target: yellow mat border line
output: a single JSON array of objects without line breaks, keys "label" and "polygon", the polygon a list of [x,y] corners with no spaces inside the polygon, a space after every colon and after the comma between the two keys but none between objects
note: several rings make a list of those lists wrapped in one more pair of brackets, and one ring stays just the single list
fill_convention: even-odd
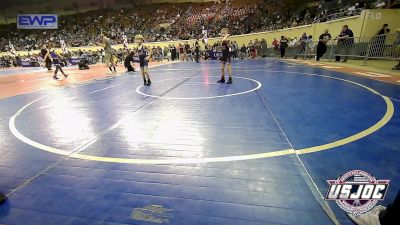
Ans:
[{"label": "yellow mat border line", "polygon": [[324,77],[341,81],[353,84],[363,88],[383,98],[386,104],[386,111],[383,117],[376,123],[370,127],[356,134],[330,143],[296,150],[292,149],[288,149],[263,153],[221,157],[197,158],[182,158],[160,159],[140,159],[120,158],[97,156],[78,153],[72,153],[69,151],[64,150],[41,144],[28,138],[19,132],[15,125],[15,120],[27,107],[44,98],[44,97],[39,98],[27,104],[17,111],[18,112],[9,119],[9,128],[13,135],[23,142],[36,148],[53,153],[66,156],[71,158],[94,161],[117,163],[142,164],[194,164],[201,163],[224,162],[257,159],[281,156],[293,154],[307,154],[327,150],[353,142],[365,137],[379,130],[389,122],[393,116],[394,112],[394,106],[391,100],[377,91],[365,85],[352,81],[340,78],[317,74],[285,71],[264,71],[267,72],[282,72]]}]

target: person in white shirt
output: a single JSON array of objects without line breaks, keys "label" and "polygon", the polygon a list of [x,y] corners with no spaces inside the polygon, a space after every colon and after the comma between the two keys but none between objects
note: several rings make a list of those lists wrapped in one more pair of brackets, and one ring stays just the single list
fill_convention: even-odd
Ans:
[{"label": "person in white shirt", "polygon": [[289,42],[289,47],[293,47],[296,46],[297,41],[298,41],[296,37],[290,39],[292,40]]}]

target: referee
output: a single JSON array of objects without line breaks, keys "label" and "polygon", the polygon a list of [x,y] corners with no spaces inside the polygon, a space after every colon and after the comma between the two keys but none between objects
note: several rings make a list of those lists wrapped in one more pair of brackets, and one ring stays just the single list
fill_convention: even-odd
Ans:
[{"label": "referee", "polygon": [[51,65],[52,63],[50,58],[46,57],[49,51],[47,46],[45,45],[44,45],[41,50],[41,55],[44,60],[45,64],[45,66],[48,70],[49,71],[53,70],[51,69]]},{"label": "referee", "polygon": [[108,34],[102,32],[101,34],[102,44],[103,48],[104,46],[105,58],[105,62],[110,71],[116,73],[116,66],[114,60],[114,52],[112,48],[112,44]]}]

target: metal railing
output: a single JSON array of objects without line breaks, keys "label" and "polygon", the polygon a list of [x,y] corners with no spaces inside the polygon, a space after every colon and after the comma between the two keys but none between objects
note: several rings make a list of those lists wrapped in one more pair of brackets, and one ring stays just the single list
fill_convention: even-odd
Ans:
[{"label": "metal railing", "polygon": [[[375,59],[400,60],[400,33],[392,33],[394,34],[389,34],[367,37],[339,38],[329,41],[326,46],[326,52],[322,58],[338,61],[342,59],[345,61],[349,58],[364,60],[365,65],[369,59]],[[317,55],[318,41],[314,41],[313,45],[302,43],[286,48],[286,56],[296,58],[313,58]],[[279,49],[275,49],[269,48],[267,56],[279,56]]]},{"label": "metal railing", "polygon": [[366,64],[369,59],[381,59],[396,60],[400,59],[400,33],[390,34],[378,35],[370,37],[358,37],[350,38],[334,39],[330,46],[329,60],[335,58],[336,61],[339,61],[343,56],[346,61],[348,57],[355,58],[364,59],[364,64]]}]

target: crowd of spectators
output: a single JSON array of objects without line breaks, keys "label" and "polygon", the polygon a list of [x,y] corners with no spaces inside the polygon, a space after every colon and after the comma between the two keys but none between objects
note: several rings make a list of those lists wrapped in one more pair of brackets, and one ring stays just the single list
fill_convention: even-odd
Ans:
[{"label": "crowd of spectators", "polygon": [[[312,36],[305,33],[298,37],[289,37],[281,36],[279,40],[275,38],[269,43],[265,38],[250,40],[249,43],[240,45],[233,39],[230,43],[230,51],[233,59],[252,59],[263,58],[273,56],[284,58],[288,55],[295,58],[300,57],[304,59],[316,57],[317,62],[326,53],[328,44],[333,44],[335,51],[336,61],[340,61],[340,54],[344,54],[344,62],[346,61],[354,43],[354,35],[347,25],[344,25],[341,31],[337,31],[340,35],[330,35],[328,28],[319,37],[317,42]],[[198,40],[195,42],[182,41],[162,47],[155,43],[146,45],[152,50],[152,57],[151,61],[159,61],[166,60],[173,61],[177,60],[184,61],[217,60],[221,55],[222,50],[220,41],[209,44]],[[66,51],[61,55],[72,63],[72,61],[79,61],[83,58],[89,64],[104,63],[105,54],[103,48],[96,50],[84,50]],[[30,66],[44,66],[43,56],[39,54],[31,54],[14,57],[10,54],[0,57],[0,67],[3,68],[15,66],[25,66],[28,60]],[[390,31],[388,24],[383,24],[382,28],[379,30],[371,48],[370,57],[382,57],[389,54],[396,53],[396,47],[389,51],[385,52],[385,48],[391,49],[391,47],[383,45],[385,37]],[[114,53],[117,62],[126,64],[128,54],[133,58],[138,57],[136,48],[130,49],[118,48]],[[400,38],[400,27],[394,35],[396,39],[392,46],[398,46]],[[67,61],[64,65],[68,65]]]},{"label": "crowd of spectators", "polygon": [[350,0],[345,2],[341,0],[317,3],[313,1],[297,1],[265,0],[228,0],[220,2],[171,4],[157,4],[150,6],[139,6],[127,9],[104,9],[60,17],[58,30],[17,30],[15,24],[5,25],[0,25],[0,51],[8,51],[11,42],[16,50],[38,50],[50,40],[59,45],[60,40],[64,40],[70,47],[93,46],[99,42],[99,35],[102,30],[106,30],[112,34],[114,43],[120,45],[123,41],[121,37],[124,33],[128,38],[129,43],[133,43],[133,37],[137,34],[142,34],[148,42],[176,40],[202,39],[205,34],[209,37],[218,36],[220,27],[229,27],[233,35],[264,31],[268,31],[319,22],[359,13],[361,9],[368,7],[383,7],[381,0],[376,1],[354,1]]},{"label": "crowd of spectators", "polygon": [[[163,48],[156,45],[149,45],[149,47],[152,51],[152,61],[159,61],[166,60],[173,61],[177,60],[184,61],[196,61],[196,54],[199,54],[200,60],[213,60],[218,59],[222,51],[220,42],[216,42],[212,44],[206,44],[198,40],[194,43],[190,44],[186,40],[176,44],[171,44]],[[255,39],[246,44],[239,46],[236,41],[232,41],[231,46],[232,59],[253,59],[275,55],[279,55],[279,51],[282,47],[282,40],[279,41],[275,39],[271,43],[267,43],[267,40],[263,39],[259,40]],[[43,57],[39,54],[28,54],[28,55],[16,57],[6,56],[0,57],[0,67],[21,66],[21,60],[27,60],[33,63],[32,66],[44,66]],[[81,58],[83,57],[93,64],[104,62],[104,52],[101,48],[100,50],[83,50],[69,51],[62,55],[66,58]],[[312,37],[305,34],[297,39],[297,38],[288,39],[287,46],[294,49],[298,49],[299,55],[304,55],[306,49],[313,47]],[[127,50],[120,48],[115,51],[116,61],[122,63],[128,55],[136,56],[136,49]]]}]

